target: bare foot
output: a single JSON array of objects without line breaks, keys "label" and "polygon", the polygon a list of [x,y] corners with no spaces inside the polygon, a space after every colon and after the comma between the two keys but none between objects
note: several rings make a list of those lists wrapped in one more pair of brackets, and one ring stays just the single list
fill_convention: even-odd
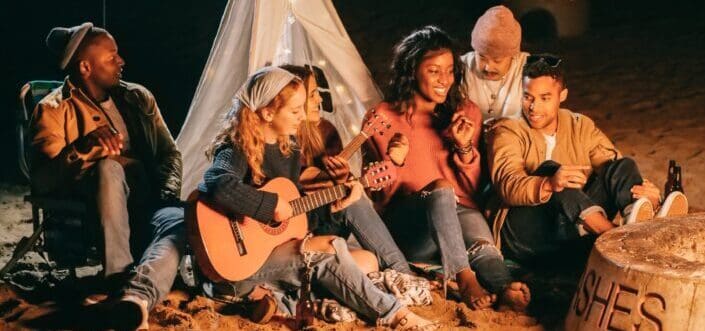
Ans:
[{"label": "bare foot", "polygon": [[487,294],[477,298],[470,298],[470,303],[465,302],[471,310],[480,310],[487,309],[491,308],[494,303],[495,303],[497,299],[497,295],[493,294]]},{"label": "bare foot", "polygon": [[530,292],[528,287],[526,284],[519,282],[513,282],[506,288],[499,301],[498,311],[502,311],[511,310],[519,312],[525,312],[528,305],[530,301]]},{"label": "bare foot", "polygon": [[397,330],[419,330],[426,331],[435,330],[439,328],[438,324],[432,321],[430,321],[412,312],[408,308],[404,307],[397,312],[394,317],[391,323],[391,327]]},{"label": "bare foot", "polygon": [[489,294],[479,283],[475,273],[469,269],[464,269],[457,274],[456,277],[462,301],[472,310],[485,309],[491,307],[497,299],[497,296]]}]

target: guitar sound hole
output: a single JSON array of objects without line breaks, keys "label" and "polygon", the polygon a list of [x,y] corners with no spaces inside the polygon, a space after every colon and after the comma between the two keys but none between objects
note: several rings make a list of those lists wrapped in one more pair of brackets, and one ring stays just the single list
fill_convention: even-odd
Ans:
[{"label": "guitar sound hole", "polygon": [[282,222],[275,226],[269,226],[258,222],[261,228],[267,233],[273,235],[277,235],[285,231],[289,222],[288,220]]}]

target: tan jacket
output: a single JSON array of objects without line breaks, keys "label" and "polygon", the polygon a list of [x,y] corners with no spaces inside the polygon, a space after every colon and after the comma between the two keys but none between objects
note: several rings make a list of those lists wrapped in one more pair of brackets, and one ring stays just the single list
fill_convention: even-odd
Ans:
[{"label": "tan jacket", "polygon": [[[493,233],[497,245],[500,246],[500,232],[510,206],[533,206],[542,204],[550,200],[550,195],[541,198],[541,187],[548,177],[530,176],[545,160],[546,152],[546,142],[542,133],[531,128],[523,117],[517,119],[502,119],[487,133],[488,149],[488,159],[491,179],[499,202],[489,207],[494,216]],[[552,160],[564,165],[585,165],[593,168],[585,174],[590,175],[592,171],[609,161],[621,158],[621,154],[603,132],[597,128],[592,120],[586,116],[572,112],[566,109],[560,109],[558,115],[558,123],[556,135],[556,145],[552,153]]]},{"label": "tan jacket", "polygon": [[[95,147],[87,153],[80,153],[74,146],[74,142],[97,128],[110,123],[105,112],[66,78],[63,85],[43,98],[34,110],[30,124],[32,146],[31,173],[33,192],[40,194],[50,193],[79,178],[99,160],[106,156],[101,147]],[[164,122],[153,95],[141,85],[121,81],[119,85],[110,91],[110,95],[123,116],[131,139],[132,156],[142,162],[147,172],[154,190],[152,197],[161,202],[177,201],[180,195],[182,163],[180,154],[169,131]]]}]

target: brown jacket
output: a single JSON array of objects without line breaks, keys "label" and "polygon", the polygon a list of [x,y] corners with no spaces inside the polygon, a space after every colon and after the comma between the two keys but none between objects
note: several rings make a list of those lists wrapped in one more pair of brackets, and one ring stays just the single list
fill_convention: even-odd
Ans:
[{"label": "brown jacket", "polygon": [[[103,110],[66,78],[63,85],[43,98],[34,110],[30,124],[32,146],[31,173],[33,192],[40,194],[52,193],[84,175],[97,161],[105,157],[104,152],[101,147],[95,147],[87,153],[80,153],[75,147],[75,142],[97,128],[109,123]],[[110,91],[110,95],[123,116],[131,139],[132,156],[142,162],[151,181],[152,195],[156,202],[166,203],[176,201],[180,197],[182,163],[180,154],[169,131],[164,122],[153,95],[141,85],[121,81],[119,85]]]},{"label": "brown jacket", "polygon": [[[546,143],[542,133],[531,128],[525,119],[522,117],[517,119],[502,119],[487,133],[488,149],[488,159],[491,179],[500,202],[489,208],[494,216],[493,233],[496,244],[500,246],[500,232],[510,206],[533,206],[542,204],[550,200],[550,195],[541,197],[541,187],[548,177],[530,176],[546,158]],[[566,109],[560,109],[558,115],[558,123],[556,135],[556,145],[552,153],[552,160],[565,165],[585,165],[593,167],[586,175],[590,175],[592,171],[609,161],[621,158],[621,154],[603,132],[597,128],[592,120],[586,116],[572,112]]]}]

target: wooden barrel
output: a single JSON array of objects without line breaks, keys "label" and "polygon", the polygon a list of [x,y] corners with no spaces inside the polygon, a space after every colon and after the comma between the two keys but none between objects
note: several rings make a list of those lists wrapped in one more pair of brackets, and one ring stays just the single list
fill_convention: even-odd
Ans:
[{"label": "wooden barrel", "polygon": [[565,330],[705,330],[705,214],[694,214],[686,216],[624,226],[601,235],[596,242],[571,304],[565,323]]}]

